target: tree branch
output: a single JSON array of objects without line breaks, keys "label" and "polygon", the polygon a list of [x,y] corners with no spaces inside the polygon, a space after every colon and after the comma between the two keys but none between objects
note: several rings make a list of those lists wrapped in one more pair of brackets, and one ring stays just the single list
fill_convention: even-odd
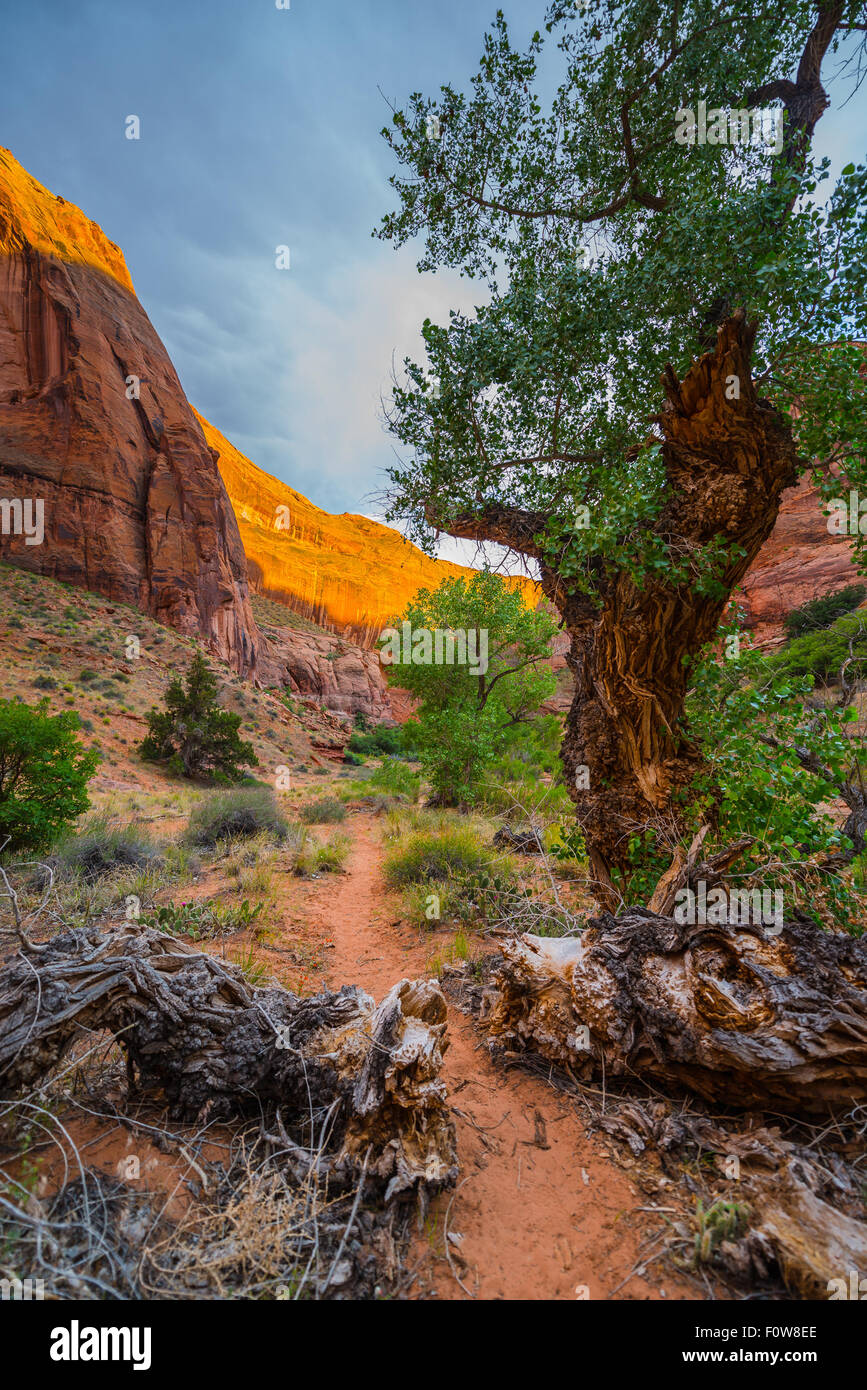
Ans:
[{"label": "tree branch", "polygon": [[455,537],[479,542],[490,541],[535,558],[540,558],[540,551],[533,538],[545,527],[545,515],[505,505],[490,504],[476,511],[457,513],[451,516],[439,513],[432,501],[425,504],[425,518],[430,525]]}]

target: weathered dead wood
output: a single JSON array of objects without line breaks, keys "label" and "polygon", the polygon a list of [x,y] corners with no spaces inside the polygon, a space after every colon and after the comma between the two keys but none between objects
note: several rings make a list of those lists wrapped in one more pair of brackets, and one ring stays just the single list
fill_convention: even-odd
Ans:
[{"label": "weathered dead wood", "polygon": [[545,853],[540,833],[534,828],[524,831],[515,832],[507,825],[500,828],[494,836],[493,843],[495,847],[526,855],[539,855]]},{"label": "weathered dead wood", "polygon": [[867,1264],[867,1224],[838,1211],[819,1196],[798,1176],[796,1165],[789,1164],[766,1180],[756,1203],[755,1219],[745,1243],[754,1260],[757,1254],[772,1254],[791,1292],[807,1298],[829,1298],[834,1292],[835,1280],[848,1284],[850,1271],[863,1271]]},{"label": "weathered dead wood", "polygon": [[694,838],[687,853],[679,846],[668,869],[659,880],[648,903],[648,910],[663,916],[670,914],[675,904],[678,890],[704,881],[706,892],[724,882],[726,873],[742,854],[755,842],[754,837],[746,836],[715,854],[710,859],[696,863],[699,851],[710,827],[705,824]]},{"label": "weathered dead wood", "polygon": [[20,952],[0,973],[0,1094],[9,1096],[41,1084],[85,1031],[108,1031],[126,1051],[131,1081],[141,1089],[160,1088],[174,1116],[187,1121],[275,1111],[303,1148],[318,1149],[324,1116],[329,1113],[328,1175],[355,1181],[363,1170],[369,1190],[384,1190],[385,1200],[412,1192],[424,1199],[456,1180],[455,1134],[440,1073],[446,1041],[446,1004],[435,982],[400,980],[376,1008],[371,997],[353,985],[301,999],[275,984],[253,989],[237,968],[150,928],[130,922],[107,932],[92,928],[68,932],[52,940],[36,955]]},{"label": "weathered dead wood", "polygon": [[700,1109],[676,1109],[664,1100],[641,1101],[609,1097],[609,1109],[594,1117],[593,1126],[625,1143],[637,1156],[650,1147],[666,1154],[685,1147],[716,1158],[716,1180],[707,1177],[715,1197],[739,1203],[747,1219],[746,1229],[740,1238],[724,1240],[713,1258],[729,1272],[749,1285],[767,1279],[776,1265],[791,1294],[807,1298],[827,1298],[834,1293],[833,1280],[849,1281],[849,1272],[867,1266],[867,1223],[850,1215],[852,1210],[862,1211],[860,1174],[835,1153],[816,1149],[781,1137],[780,1128],[752,1127],[741,1132],[716,1123]]},{"label": "weathered dead wood", "polygon": [[[520,937],[501,941],[502,963],[495,969],[483,1009],[483,1024],[493,1042],[512,1050],[531,1049],[581,1080],[637,1076],[696,1092],[707,1101],[741,1109],[763,1108],[803,1115],[849,1112],[867,1097],[867,942],[823,932],[804,916],[787,922],[778,936],[759,925],[690,925],[634,907],[619,917],[594,918],[579,938]],[[826,1154],[821,1156],[765,1127],[734,1132],[693,1107],[674,1114],[669,1105],[617,1099],[615,1106],[595,1122],[639,1154],[649,1145],[665,1152],[691,1142],[717,1156],[722,1184],[716,1194],[741,1205],[749,1219],[742,1238],[723,1242],[715,1257],[733,1274],[752,1284],[777,1267],[792,1295],[809,1298],[845,1297],[851,1273],[867,1267],[867,1224],[853,1216],[861,1211],[858,1174]],[[732,1181],[731,1158],[738,1159],[737,1181]]]},{"label": "weathered dead wood", "polygon": [[686,924],[634,907],[616,918],[606,914],[590,921],[580,937],[551,939],[527,935],[501,943],[502,958],[485,1004],[485,1025],[492,1040],[514,1049],[531,1048],[581,1077],[634,1075],[687,1087],[712,1102],[746,1108],[766,1107],[797,1114],[826,1114],[835,1107],[849,1108],[867,1096],[867,941],[822,932],[810,919],[796,915],[776,934],[757,924]]}]

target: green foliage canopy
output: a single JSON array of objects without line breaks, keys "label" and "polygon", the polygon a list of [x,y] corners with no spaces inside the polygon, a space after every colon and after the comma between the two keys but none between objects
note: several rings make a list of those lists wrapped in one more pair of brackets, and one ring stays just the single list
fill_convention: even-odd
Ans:
[{"label": "green foliage canopy", "polygon": [[[383,133],[398,160],[398,210],[386,216],[377,234],[397,245],[423,237],[420,271],[447,265],[484,282],[476,311],[422,326],[428,364],[406,360],[391,403],[388,423],[409,457],[390,471],[389,517],[409,517],[413,540],[431,549],[436,528],[461,515],[485,516],[504,502],[531,515],[547,561],[575,587],[593,589],[603,565],[712,583],[716,549],[686,558],[651,529],[668,489],[652,412],[660,403],[660,377],[670,362],[679,378],[713,339],[716,322],[739,305],[758,326],[752,373],[760,394],[785,412],[797,401],[796,444],[828,498],[844,483],[862,488],[867,478],[867,380],[861,372],[867,290],[867,167],[848,165],[829,190],[829,163],[809,154],[809,132],[786,118],[783,152],[767,144],[678,144],[673,137],[681,108],[781,108],[818,18],[813,0],[590,0],[583,14],[561,0],[548,9],[545,26],[520,51],[499,12],[468,93],[446,84],[433,99],[414,92]],[[832,57],[863,10],[860,0],[824,5]],[[822,113],[820,74],[806,63],[816,118]]]},{"label": "green foliage canopy", "polygon": [[90,806],[86,788],[99,760],[99,750],[84,748],[75,735],[81,724],[72,711],[49,716],[47,699],[33,707],[18,701],[2,700],[0,704],[0,848],[10,851],[27,850],[41,851],[49,847],[63,830]]}]

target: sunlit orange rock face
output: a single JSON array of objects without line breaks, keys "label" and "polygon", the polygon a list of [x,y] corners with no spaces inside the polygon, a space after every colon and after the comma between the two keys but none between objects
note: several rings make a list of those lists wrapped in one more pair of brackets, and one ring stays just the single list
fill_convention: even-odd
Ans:
[{"label": "sunlit orange rock face", "polygon": [[211,649],[241,672],[258,673],[261,644],[249,602],[245,559],[235,518],[218,471],[168,355],[137,298],[120,249],[77,208],[43,188],[6,150],[0,150],[0,498],[42,502],[45,534],[41,543],[31,543],[9,525],[0,537],[0,559],[84,587],[133,606],[182,631],[202,636]]},{"label": "sunlit orange rock face", "polygon": [[[366,646],[373,646],[389,619],[400,614],[420,588],[435,588],[444,578],[474,573],[468,568],[428,557],[391,528],[355,514],[332,515],[317,508],[301,494],[258,468],[201,416],[197,416],[209,444],[216,453],[218,465],[239,524],[253,589],[290,607],[319,624],[339,632]],[[528,603],[536,604],[538,589],[532,581],[515,579]]]}]

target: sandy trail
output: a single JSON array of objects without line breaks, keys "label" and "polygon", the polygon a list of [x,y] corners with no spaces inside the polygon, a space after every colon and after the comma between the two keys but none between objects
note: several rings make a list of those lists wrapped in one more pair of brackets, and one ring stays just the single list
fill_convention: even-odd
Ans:
[{"label": "sandy trail", "polygon": [[[641,1274],[642,1259],[661,1248],[654,1235],[665,1232],[664,1216],[643,1210],[659,1199],[644,1197],[624,1170],[612,1161],[601,1138],[589,1137],[572,1101],[537,1078],[493,1064],[470,1019],[450,1003],[444,1073],[457,1124],[460,1173],[458,1191],[438,1199],[410,1257],[418,1265],[418,1294],[448,1299],[608,1299],[701,1298],[698,1287],[654,1262]],[[429,954],[442,942],[394,921],[396,906],[382,884],[379,827],[371,817],[353,816],[348,824],[355,842],[344,873],[310,898],[307,919],[315,934],[333,942],[328,968],[331,986],[355,981],[379,1000],[398,979],[424,973]],[[446,1211],[454,1270],[444,1257]]]}]

